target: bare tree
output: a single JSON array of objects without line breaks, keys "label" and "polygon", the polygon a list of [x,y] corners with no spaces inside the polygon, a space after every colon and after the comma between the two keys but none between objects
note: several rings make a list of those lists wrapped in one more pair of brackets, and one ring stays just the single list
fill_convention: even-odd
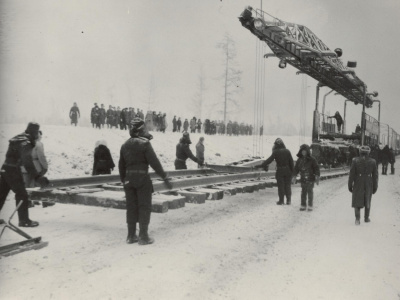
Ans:
[{"label": "bare tree", "polygon": [[235,97],[236,94],[241,91],[240,83],[242,71],[237,68],[237,64],[235,60],[236,56],[236,49],[234,41],[227,32],[221,42],[217,44],[217,48],[220,48],[222,50],[224,58],[223,67],[224,65],[224,72],[221,77],[224,83],[224,107],[223,111],[224,119],[225,126],[227,122],[227,110],[228,104],[233,104],[235,107],[230,109],[229,113],[239,111],[239,105]]},{"label": "bare tree", "polygon": [[206,91],[205,80],[204,71],[202,66],[201,65],[200,73],[198,77],[197,85],[197,89],[196,93],[193,98],[191,105],[191,109],[197,114],[199,119],[202,119],[202,111],[204,99],[205,89]]}]

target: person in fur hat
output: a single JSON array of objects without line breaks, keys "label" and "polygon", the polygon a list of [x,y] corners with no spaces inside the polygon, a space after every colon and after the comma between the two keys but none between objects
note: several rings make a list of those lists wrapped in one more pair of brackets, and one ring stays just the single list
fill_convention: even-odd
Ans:
[{"label": "person in fur hat", "polygon": [[317,162],[315,158],[311,155],[310,148],[307,144],[300,145],[300,149],[297,155],[298,159],[295,164],[292,182],[294,184],[296,180],[296,176],[300,173],[300,179],[302,191],[301,192],[301,204],[300,211],[305,211],[307,208],[307,195],[308,197],[308,211],[313,211],[313,193],[314,183],[319,184],[320,170]]},{"label": "person in fur hat", "polygon": [[[119,165],[119,174],[125,190],[126,199],[128,234],[126,242],[130,244],[137,242],[141,245],[146,245],[154,243],[154,239],[148,236],[148,229],[152,208],[152,200],[153,186],[148,171],[149,164],[163,180],[168,190],[173,188],[163,168],[154,151],[150,142],[152,136],[146,132],[144,120],[135,117],[131,122],[130,138],[121,146]],[[136,224],[139,223],[139,238],[136,234]]]}]

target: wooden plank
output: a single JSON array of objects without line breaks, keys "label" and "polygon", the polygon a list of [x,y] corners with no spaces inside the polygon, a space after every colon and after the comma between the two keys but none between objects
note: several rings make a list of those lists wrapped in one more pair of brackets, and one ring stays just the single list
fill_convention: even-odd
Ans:
[{"label": "wooden plank", "polygon": [[192,191],[178,190],[180,191],[177,191],[178,194],[183,196],[185,197],[185,201],[189,203],[200,204],[206,203],[205,202],[207,198],[207,194],[205,193],[196,192]]},{"label": "wooden plank", "polygon": [[224,194],[223,190],[212,189],[206,188],[198,188],[200,189],[195,189],[195,191],[208,194],[207,195],[207,200],[219,200],[223,199]]},{"label": "wooden plank", "polygon": [[152,212],[157,213],[164,213],[168,212],[169,204],[167,200],[155,199],[153,199],[152,202]]},{"label": "wooden plank", "polygon": [[185,206],[186,199],[184,196],[166,195],[162,194],[158,194],[153,196],[153,201],[156,200],[163,200],[168,202],[168,209],[175,209],[180,208]]},{"label": "wooden plank", "polygon": [[224,191],[225,194],[230,195],[232,196],[237,194],[237,188],[230,186],[212,186],[208,188],[220,190]]}]

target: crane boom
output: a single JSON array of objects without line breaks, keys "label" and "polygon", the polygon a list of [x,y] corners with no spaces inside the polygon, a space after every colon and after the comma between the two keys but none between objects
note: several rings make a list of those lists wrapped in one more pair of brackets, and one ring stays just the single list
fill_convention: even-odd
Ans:
[{"label": "crane boom", "polygon": [[[354,72],[343,65],[336,52],[330,50],[328,46],[309,29],[305,26],[297,24],[286,22],[272,16],[267,13],[249,6],[242,13],[239,18],[241,24],[269,46],[273,53],[277,57],[282,61],[291,65],[300,71],[314,78],[322,85],[329,87],[356,104],[363,103],[364,95],[364,83]],[[372,107],[373,102],[370,95],[366,94],[366,107]]]}]

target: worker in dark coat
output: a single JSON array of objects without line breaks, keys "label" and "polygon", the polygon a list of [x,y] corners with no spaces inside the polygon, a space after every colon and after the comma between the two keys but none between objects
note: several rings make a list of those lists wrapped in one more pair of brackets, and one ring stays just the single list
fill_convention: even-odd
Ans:
[{"label": "worker in dark coat", "polygon": [[339,112],[337,110],[334,116],[328,116],[328,118],[335,118],[337,123],[338,131],[338,133],[341,133],[341,127],[343,124],[343,120]]},{"label": "worker in dark coat", "polygon": [[91,120],[92,126],[94,129],[95,125],[97,128],[100,128],[100,121],[99,117],[100,115],[99,108],[97,104],[98,103],[94,103],[94,107],[91,110]]},{"label": "worker in dark coat", "polygon": [[71,120],[71,125],[73,124],[77,125],[78,121],[78,118],[80,118],[80,112],[76,102],[74,102],[73,105],[70,110],[69,116]]},{"label": "worker in dark coat", "polygon": [[160,131],[164,133],[165,133],[165,131],[167,127],[166,117],[166,113],[164,113],[160,118]]},{"label": "worker in dark coat", "polygon": [[201,133],[201,131],[202,123],[200,119],[198,119],[197,122],[197,132],[200,133]]},{"label": "worker in dark coat", "polygon": [[177,121],[177,131],[180,132],[181,130],[182,122],[180,116]]},{"label": "worker in dark coat", "polygon": [[1,168],[0,185],[0,210],[1,210],[11,189],[15,194],[15,198],[17,207],[22,200],[22,203],[18,210],[19,224],[20,227],[35,227],[39,225],[38,222],[30,220],[28,208],[29,206],[29,201],[28,196],[23,179],[21,168],[23,166],[29,175],[42,187],[46,186],[49,182],[47,178],[43,176],[36,170],[32,157],[32,151],[39,134],[39,123],[29,123],[25,132],[18,135],[9,140],[9,146],[6,155],[5,161]]},{"label": "worker in dark coat", "polygon": [[380,155],[381,160],[382,164],[382,175],[387,175],[387,170],[389,162],[390,162],[391,156],[390,150],[388,145],[384,145],[386,146],[381,150]]},{"label": "worker in dark coat", "polygon": [[[153,186],[148,171],[149,164],[153,168],[156,173],[163,179],[167,187],[171,190],[172,186],[155,153],[150,142],[152,136],[145,132],[144,120],[138,118],[134,118],[131,123],[130,137],[122,146],[120,151],[119,170],[121,181],[123,183],[126,196],[127,218],[128,229],[127,244],[138,242],[142,245],[152,244],[155,240],[149,237],[148,232],[152,207],[152,200]],[[139,238],[136,234],[136,223],[139,223]]]},{"label": "worker in dark coat", "polygon": [[115,120],[114,126],[118,129],[120,127],[121,111],[120,107],[118,105],[117,108],[114,112],[114,116]]},{"label": "worker in dark coat", "polygon": [[313,193],[314,183],[319,184],[320,174],[320,170],[317,162],[315,158],[311,155],[309,146],[305,144],[300,146],[300,149],[297,155],[298,159],[295,164],[293,176],[292,183],[295,183],[297,174],[301,173],[300,174],[300,179],[302,191],[301,192],[301,206],[300,211],[305,211],[307,208],[307,195],[308,197],[308,211],[313,211]]},{"label": "worker in dark coat", "polygon": [[204,164],[204,159],[205,161],[204,154],[205,150],[204,143],[204,137],[200,137],[198,143],[196,145],[196,156],[199,162],[198,167],[199,168],[201,168]]},{"label": "worker in dark coat", "polygon": [[100,125],[103,129],[104,127],[104,126],[106,119],[106,111],[104,107],[104,104],[101,104],[101,108],[99,110],[99,117]]},{"label": "worker in dark coat", "polygon": [[395,174],[395,170],[394,165],[396,161],[395,156],[395,154],[393,148],[390,148],[390,159],[389,163],[391,164],[391,175],[394,175]]},{"label": "worker in dark coat", "polygon": [[199,161],[199,159],[194,156],[189,147],[191,143],[190,137],[188,132],[184,132],[182,137],[176,147],[176,157],[174,165],[176,170],[185,169],[187,169],[186,162],[186,161],[189,157],[191,159],[202,166],[204,164]]},{"label": "worker in dark coat", "polygon": [[113,160],[109,149],[105,140],[100,140],[96,142],[96,146],[94,152],[94,161],[92,175],[111,174],[111,171],[114,169],[115,165]]},{"label": "worker in dark coat", "polygon": [[189,123],[187,119],[186,118],[183,124],[183,129],[186,133],[188,131]]},{"label": "worker in dark coat", "polygon": [[196,127],[196,121],[195,117],[193,117],[190,122],[190,127],[191,133],[195,133]]},{"label": "worker in dark coat", "polygon": [[291,186],[292,176],[294,169],[294,164],[292,156],[290,150],[286,149],[286,148],[281,138],[277,138],[274,143],[273,151],[271,156],[260,166],[266,170],[268,170],[268,165],[275,160],[276,162],[277,168],[275,176],[277,181],[278,189],[279,201],[276,203],[279,205],[284,205],[284,196],[286,196],[286,204],[289,205],[291,204]]},{"label": "worker in dark coat", "polygon": [[109,108],[106,113],[106,117],[107,121],[106,120],[107,126],[108,128],[112,128],[114,123],[114,112],[111,105],[109,105]]},{"label": "worker in dark coat", "polygon": [[361,128],[359,124],[357,124],[355,129],[355,133],[358,134],[362,133],[361,132]]},{"label": "worker in dark coat", "polygon": [[176,117],[175,115],[172,121],[173,127],[173,132],[176,132],[177,130],[177,122]]},{"label": "worker in dark coat", "polygon": [[352,195],[352,206],[355,211],[355,215],[356,219],[355,224],[360,226],[360,209],[365,207],[365,211],[364,218],[365,222],[370,222],[369,218],[371,205],[372,194],[375,194],[378,188],[378,172],[375,160],[369,157],[370,149],[368,146],[363,146],[359,148],[360,156],[353,159],[348,180],[348,188]]}]

